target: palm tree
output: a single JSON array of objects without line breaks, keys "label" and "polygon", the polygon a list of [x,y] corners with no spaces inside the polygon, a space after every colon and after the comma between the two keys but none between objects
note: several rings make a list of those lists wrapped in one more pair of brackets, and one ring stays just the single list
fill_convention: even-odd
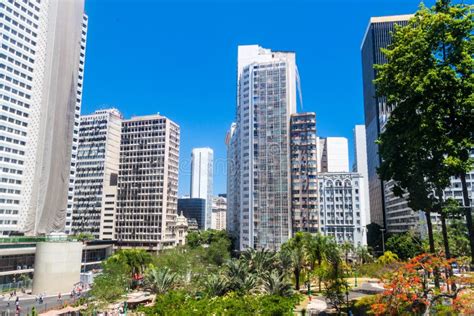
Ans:
[{"label": "palm tree", "polygon": [[344,253],[345,261],[347,265],[348,263],[348,259],[349,253],[350,253],[354,250],[354,246],[351,242],[347,241],[343,241],[345,242],[340,245],[340,246]]},{"label": "palm tree", "polygon": [[362,264],[370,262],[374,259],[373,258],[367,246],[359,246],[355,249],[355,253],[358,259],[360,265],[361,264]]},{"label": "palm tree", "polygon": [[149,289],[154,293],[158,295],[163,294],[168,290],[172,288],[176,281],[178,276],[167,267],[162,268],[152,268],[147,271],[145,275],[145,287]]},{"label": "palm tree", "polygon": [[228,292],[229,290],[229,284],[226,279],[222,276],[217,274],[211,274],[205,281],[204,283],[205,293],[210,296],[221,296]]},{"label": "palm tree", "polygon": [[377,259],[377,262],[382,264],[385,265],[398,261],[399,259],[398,255],[390,251],[385,251],[384,254]]},{"label": "palm tree", "polygon": [[226,275],[228,283],[229,288],[235,291],[246,293],[252,291],[255,287],[257,282],[257,278],[254,274],[250,272],[247,263],[243,260],[238,260],[234,259],[229,261],[225,266],[226,270]]},{"label": "palm tree", "polygon": [[108,260],[118,262],[124,263],[130,268],[132,275],[137,274],[142,274],[145,270],[148,264],[152,263],[152,257],[149,253],[142,249],[124,249],[126,250],[121,250],[109,258]]},{"label": "palm tree", "polygon": [[301,232],[297,232],[293,238],[289,239],[286,243],[282,245],[282,249],[281,251],[285,253],[285,257],[290,257],[291,266],[295,279],[295,287],[298,292],[300,288],[300,276],[305,264],[305,259],[304,234]]},{"label": "palm tree", "polygon": [[271,295],[275,295],[285,297],[289,297],[294,294],[290,284],[285,279],[285,274],[276,270],[274,270],[269,273],[264,274],[262,278],[262,284],[264,293]]},{"label": "palm tree", "polygon": [[275,268],[276,260],[276,253],[266,249],[256,250],[250,248],[243,252],[239,260],[243,261],[248,266],[248,270],[254,273],[260,274],[271,270]]},{"label": "palm tree", "polygon": [[316,263],[321,266],[323,260],[330,240],[329,237],[325,236],[320,233],[315,234],[317,235],[311,235],[309,234],[305,235],[305,246],[308,257],[309,264],[311,270],[314,270]]},{"label": "palm tree", "polygon": [[[311,271],[314,271],[316,263],[320,269],[323,261],[326,256],[327,251],[330,244],[330,237],[322,235],[323,234],[319,233],[315,235],[306,234],[305,246]],[[318,277],[319,292],[321,290],[321,277]]]}]

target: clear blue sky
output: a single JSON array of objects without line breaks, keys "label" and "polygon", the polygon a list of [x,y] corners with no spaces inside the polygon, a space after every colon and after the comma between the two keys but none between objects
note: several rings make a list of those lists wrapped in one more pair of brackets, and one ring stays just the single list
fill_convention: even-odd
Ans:
[{"label": "clear blue sky", "polygon": [[352,130],[355,124],[364,124],[363,109],[360,46],[369,18],[373,16],[403,14],[415,12],[419,2],[415,0],[386,0],[264,1],[220,1],[86,0],[86,11],[89,17],[84,90],[82,113],[87,114],[97,109],[111,106],[116,107],[127,117],[160,112],[181,126],[181,160],[179,195],[189,194],[189,160],[192,147],[210,147],[214,149],[215,162],[214,194],[226,191],[225,159],[227,151],[224,142],[227,129],[235,117],[237,44],[258,44],[266,48],[295,51],[302,84],[304,111],[314,111],[317,115],[317,129],[320,136],[342,136],[350,139],[350,151],[352,159]]}]

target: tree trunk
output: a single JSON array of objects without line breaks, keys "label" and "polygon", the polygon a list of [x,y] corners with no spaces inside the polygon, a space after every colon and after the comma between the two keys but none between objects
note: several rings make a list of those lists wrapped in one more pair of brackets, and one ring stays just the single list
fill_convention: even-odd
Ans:
[{"label": "tree trunk", "polygon": [[465,210],[466,223],[468,231],[470,245],[471,255],[471,259],[470,270],[474,272],[474,230],[470,205],[470,201],[469,199],[465,173],[461,173],[460,176],[462,187],[463,197]]},{"label": "tree trunk", "polygon": [[[321,271],[320,271],[319,271],[318,280],[319,292],[321,292]],[[321,258],[318,258],[318,266],[319,270],[322,270],[321,269],[321,265],[322,261]]]},{"label": "tree trunk", "polygon": [[299,269],[295,269],[294,271],[295,279],[295,287],[298,292],[300,288],[300,271]]},{"label": "tree trunk", "polygon": [[[435,254],[435,249],[433,233],[431,217],[431,212],[429,211],[425,211],[426,217],[429,241],[430,253]],[[439,288],[440,287],[439,276],[439,270],[438,272],[435,268],[434,274],[434,278],[435,288]]]}]

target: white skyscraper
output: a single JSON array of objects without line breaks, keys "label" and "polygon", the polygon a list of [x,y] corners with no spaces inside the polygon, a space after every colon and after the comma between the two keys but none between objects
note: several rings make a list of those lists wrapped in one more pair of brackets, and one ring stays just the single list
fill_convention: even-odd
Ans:
[{"label": "white skyscraper", "polygon": [[356,125],[354,129],[354,150],[355,148],[354,158],[355,158],[353,171],[358,173],[362,175],[364,179],[364,186],[365,202],[366,200],[365,206],[366,222],[367,224],[371,223],[370,218],[370,207],[368,175],[367,154],[366,138],[366,134],[365,125]]},{"label": "white skyscraper", "polygon": [[[228,140],[229,155],[235,160],[231,164],[228,184],[232,190],[228,192],[230,224],[237,215],[239,221],[238,244],[240,249],[251,248],[263,248],[275,250],[291,237],[290,169],[289,136],[290,115],[296,112],[297,76],[295,53],[274,51],[256,45],[238,46],[238,56],[237,79],[238,85],[237,100],[236,125]],[[235,229],[235,224],[230,229]]]},{"label": "white skyscraper", "polygon": [[22,231],[29,235],[44,234],[64,230],[68,200],[68,193],[72,192],[70,177],[74,172],[74,162],[77,145],[78,121],[82,98],[82,88],[87,28],[87,18],[84,14],[84,0],[64,1],[59,0],[27,1],[2,0],[0,7],[0,30],[1,36],[0,62],[0,234],[7,234],[13,231]]},{"label": "white skyscraper", "polygon": [[206,200],[206,208],[204,229],[211,229],[212,225],[212,210],[213,188],[213,150],[210,148],[195,148],[192,150],[191,173],[191,191],[190,189],[191,198],[201,198]]},{"label": "white skyscraper", "polygon": [[348,142],[347,138],[341,137],[329,137],[325,138],[319,138],[317,143],[318,147],[318,172],[349,172],[349,167]]}]

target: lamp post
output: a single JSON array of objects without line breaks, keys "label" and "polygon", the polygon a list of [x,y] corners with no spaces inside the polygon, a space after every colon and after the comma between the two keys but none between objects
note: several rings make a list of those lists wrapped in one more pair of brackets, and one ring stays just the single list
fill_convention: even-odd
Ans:
[{"label": "lamp post", "polygon": [[380,228],[380,230],[382,233],[382,248],[384,254],[385,252],[385,245],[384,236],[385,228]]}]

